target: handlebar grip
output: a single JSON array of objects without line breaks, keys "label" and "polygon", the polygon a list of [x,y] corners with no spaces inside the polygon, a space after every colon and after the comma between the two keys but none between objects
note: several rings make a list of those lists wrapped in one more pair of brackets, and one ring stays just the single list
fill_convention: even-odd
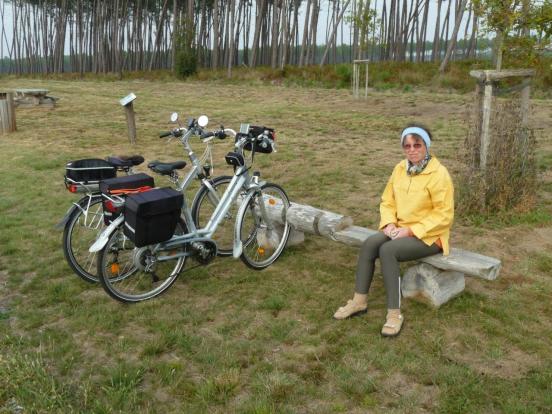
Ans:
[{"label": "handlebar grip", "polygon": [[159,138],[164,138],[170,136],[172,136],[173,135],[171,131],[167,131],[169,132],[161,132],[159,136]]},{"label": "handlebar grip", "polygon": [[226,138],[227,136],[225,132],[223,131],[225,130],[219,130],[221,131],[218,131],[214,134],[217,138],[221,139],[221,140]]},{"label": "handlebar grip", "polygon": [[202,139],[205,139],[211,137],[215,135],[213,132],[205,132],[200,135],[201,140]]}]

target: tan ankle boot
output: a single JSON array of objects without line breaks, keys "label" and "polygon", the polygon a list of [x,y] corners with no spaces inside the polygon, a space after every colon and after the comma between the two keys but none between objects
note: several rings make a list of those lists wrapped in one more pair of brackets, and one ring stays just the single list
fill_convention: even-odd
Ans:
[{"label": "tan ankle boot", "polygon": [[353,299],[348,301],[346,305],[338,309],[333,316],[335,319],[340,320],[352,317],[358,315],[367,311],[367,294],[361,294],[355,293]]},{"label": "tan ankle boot", "polygon": [[382,328],[381,335],[385,337],[392,337],[396,336],[400,333],[404,320],[403,316],[401,313],[400,309],[388,309],[387,313],[386,322]]}]

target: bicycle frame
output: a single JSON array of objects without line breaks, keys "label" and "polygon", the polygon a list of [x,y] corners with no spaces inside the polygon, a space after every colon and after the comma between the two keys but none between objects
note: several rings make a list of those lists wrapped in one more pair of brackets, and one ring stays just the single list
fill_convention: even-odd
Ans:
[{"label": "bicycle frame", "polygon": [[[183,207],[186,224],[189,226],[187,235],[173,236],[170,240],[156,244],[151,253],[177,248],[195,241],[210,240],[220,223],[228,212],[231,206],[238,198],[240,191],[247,190],[240,206],[240,213],[247,205],[249,200],[255,192],[265,182],[259,182],[258,177],[249,175],[249,167],[244,165],[236,168],[232,179],[227,189],[220,199],[206,226],[200,229],[196,228],[189,209],[185,193],[183,192],[184,200]],[[90,247],[89,252],[99,252],[107,243],[110,236],[123,222],[124,217],[120,216],[107,227],[100,235],[94,244]],[[188,186],[201,167],[197,162],[182,182],[182,189]],[[192,158],[192,153],[188,141],[193,133],[192,128],[183,135],[182,142]],[[235,236],[234,240],[233,257],[238,258],[242,252],[242,243]],[[157,261],[164,261],[177,259],[180,257],[190,255],[189,251],[174,255],[157,257]],[[235,144],[235,148],[238,153],[243,154],[243,148],[247,141],[243,138]],[[235,223],[235,235],[238,230],[238,223]],[[260,210],[266,216],[263,206]]]}]

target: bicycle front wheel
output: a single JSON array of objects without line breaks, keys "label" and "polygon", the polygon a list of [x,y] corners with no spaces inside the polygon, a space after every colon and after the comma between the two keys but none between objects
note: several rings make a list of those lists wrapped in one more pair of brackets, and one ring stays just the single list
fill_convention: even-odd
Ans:
[{"label": "bicycle front wheel", "polygon": [[[209,181],[207,185],[203,184],[194,198],[191,211],[192,217],[197,228],[201,228],[205,227],[211,217],[224,193],[232,180],[232,176],[220,176]],[[228,256],[232,255],[233,247],[233,242],[234,220],[236,216],[238,204],[234,203],[228,211],[225,217],[220,223],[212,238],[217,243],[217,252],[218,256]]]},{"label": "bicycle front wheel", "polygon": [[[186,262],[186,256],[158,262],[159,256],[175,256],[185,251],[185,247],[174,248],[170,251],[164,251],[154,255],[148,246],[137,248],[131,240],[124,235],[122,223],[109,238],[107,244],[98,256],[97,262],[99,279],[104,289],[112,298],[125,303],[135,303],[153,298],[164,292],[173,284],[184,267]],[[174,234],[181,235],[187,233],[187,225],[180,219]]]},{"label": "bicycle front wheel", "polygon": [[66,224],[63,232],[62,245],[64,255],[71,269],[80,277],[87,282],[92,283],[97,283],[99,279],[97,275],[96,260],[96,253],[90,253],[88,250],[105,226],[104,222],[102,202],[101,196],[90,198],[86,197],[82,199],[78,202],[79,208],[76,208]]},{"label": "bicycle front wheel", "polygon": [[247,266],[257,270],[264,269],[276,261],[282,253],[289,237],[290,229],[286,216],[290,203],[285,191],[278,185],[266,182],[256,193],[250,195],[243,201],[249,204],[237,219],[236,225],[238,229],[237,237],[241,240],[243,248],[240,258]]}]

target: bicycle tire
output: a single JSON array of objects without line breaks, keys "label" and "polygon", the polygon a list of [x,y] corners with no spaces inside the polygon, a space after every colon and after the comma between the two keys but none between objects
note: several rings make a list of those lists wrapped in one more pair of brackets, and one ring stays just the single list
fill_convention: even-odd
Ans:
[{"label": "bicycle tire", "polygon": [[[201,228],[205,226],[212,215],[220,199],[224,193],[232,179],[232,176],[219,176],[209,181],[210,186],[216,193],[217,200],[216,201],[209,197],[210,193],[210,188],[203,184],[196,194],[192,203],[191,213],[194,223],[197,228]],[[231,256],[233,251],[234,227],[234,219],[237,212],[238,204],[234,203],[230,208],[226,216],[220,223],[212,238],[217,244],[217,255],[222,257]]]},{"label": "bicycle tire", "polygon": [[[154,272],[150,272],[135,266],[134,255],[140,251],[149,247],[136,248],[130,239],[123,234],[123,222],[110,236],[107,243],[98,256],[97,263],[99,280],[105,291],[113,298],[124,303],[134,303],[151,299],[160,295],[172,286],[185,266],[187,257],[157,263]],[[186,234],[188,230],[184,221],[180,218],[174,234]],[[178,248],[175,252],[184,251],[185,247]],[[118,257],[123,254],[123,261]],[[158,270],[163,270],[163,276]]]},{"label": "bicycle tire", "polygon": [[79,208],[76,208],[71,215],[64,228],[62,239],[62,248],[67,262],[75,274],[88,283],[98,283],[99,279],[97,274],[96,257],[96,253],[89,253],[88,249],[105,226],[103,216],[103,209],[101,196],[91,198],[89,207],[88,205],[88,197],[84,197],[78,201]]},{"label": "bicycle tire", "polygon": [[[247,207],[242,210],[236,222],[237,230],[237,236],[242,241],[243,249],[240,259],[249,267],[256,270],[261,270],[269,266],[277,260],[281,255],[286,245],[290,231],[290,225],[286,217],[286,212],[290,205],[289,199],[283,188],[278,185],[271,183],[266,183],[261,187],[260,191],[250,194],[243,202],[248,203]],[[281,215],[284,221],[283,224],[270,225],[264,222],[259,210],[258,204],[260,199],[264,200],[271,205],[281,203],[284,210]]]}]

